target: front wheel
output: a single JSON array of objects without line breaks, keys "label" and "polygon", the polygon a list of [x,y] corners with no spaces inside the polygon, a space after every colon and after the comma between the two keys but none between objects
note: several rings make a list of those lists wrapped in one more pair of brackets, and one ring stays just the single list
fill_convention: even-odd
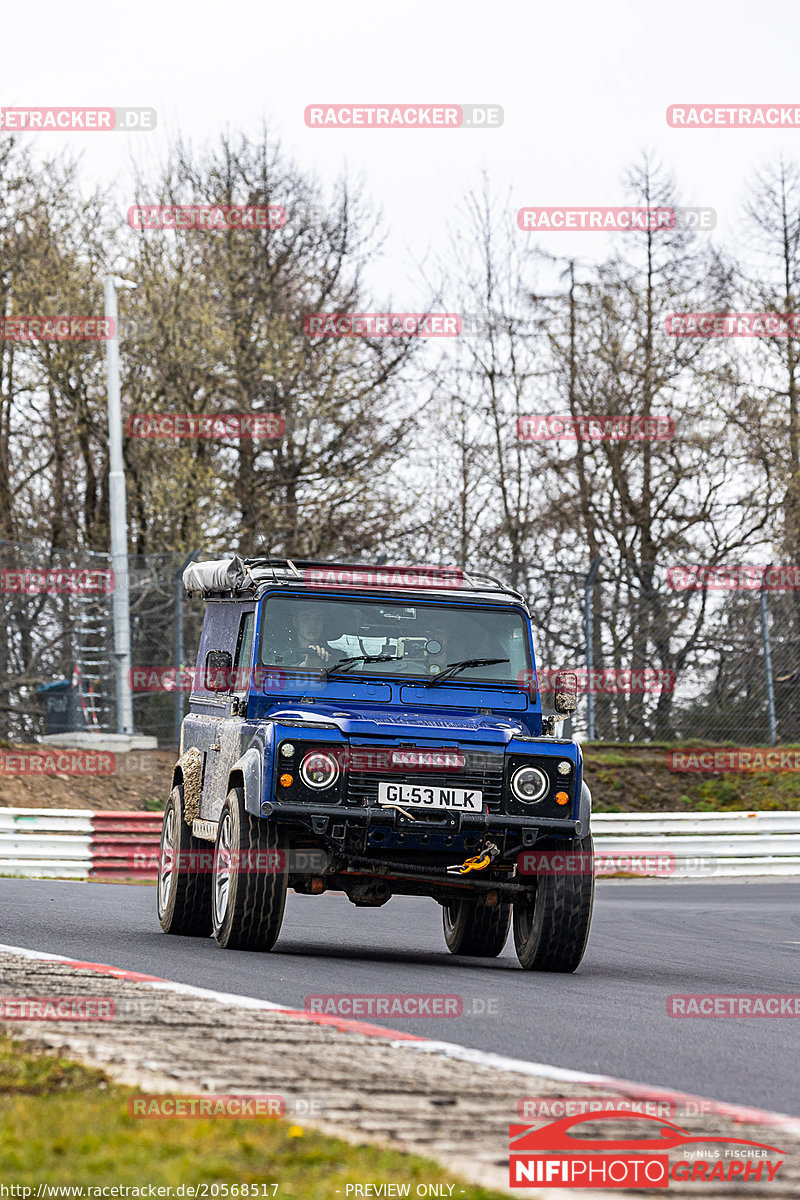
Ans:
[{"label": "front wheel", "polygon": [[278,939],[283,919],[288,881],[288,861],[283,842],[274,827],[267,825],[245,810],[243,789],[235,788],[229,792],[219,818],[212,885],[214,937],[222,948],[259,951],[270,951]]},{"label": "front wheel", "polygon": [[211,864],[212,852],[209,844],[193,836],[185,818],[183,784],[178,784],[171,792],[164,813],[160,846],[157,889],[157,908],[159,921],[165,933],[192,936],[208,936],[211,932]]},{"label": "front wheel", "polygon": [[[587,944],[592,913],[594,890],[593,842],[590,834],[576,843],[559,839],[548,843],[547,850],[552,861],[550,873],[539,875],[535,882],[535,896],[532,903],[525,905],[514,904],[513,923],[515,947],[520,964],[525,970],[567,973],[574,972],[580,963]],[[575,857],[576,850],[580,853],[578,873],[567,871],[568,857]]]},{"label": "front wheel", "polygon": [[507,939],[511,918],[511,904],[501,903],[491,907],[472,899],[459,899],[443,906],[443,925],[446,944],[452,954],[475,957],[496,957],[502,952]]}]

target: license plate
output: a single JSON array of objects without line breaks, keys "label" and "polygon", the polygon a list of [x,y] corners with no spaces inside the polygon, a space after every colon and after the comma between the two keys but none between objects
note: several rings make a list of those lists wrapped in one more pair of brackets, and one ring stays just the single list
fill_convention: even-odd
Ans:
[{"label": "license plate", "polygon": [[446,809],[469,812],[482,812],[483,806],[482,791],[478,790],[423,784],[418,785],[400,784],[380,781],[378,785],[378,805],[398,804],[403,806],[427,809]]}]

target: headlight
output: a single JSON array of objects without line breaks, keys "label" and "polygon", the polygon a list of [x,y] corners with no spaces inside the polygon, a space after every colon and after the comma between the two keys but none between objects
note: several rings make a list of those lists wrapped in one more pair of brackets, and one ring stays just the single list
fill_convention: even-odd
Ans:
[{"label": "headlight", "polygon": [[318,790],[323,790],[333,785],[339,776],[339,766],[335,757],[330,753],[319,751],[313,751],[305,756],[302,762],[299,773],[301,779],[306,786]]},{"label": "headlight", "polygon": [[564,776],[569,775],[572,769],[572,763],[568,760],[562,760],[558,763],[557,770],[559,775]]},{"label": "headlight", "polygon": [[539,800],[547,793],[549,786],[548,776],[540,768],[532,766],[524,766],[517,769],[511,777],[510,786],[513,794],[519,801],[531,803]]}]

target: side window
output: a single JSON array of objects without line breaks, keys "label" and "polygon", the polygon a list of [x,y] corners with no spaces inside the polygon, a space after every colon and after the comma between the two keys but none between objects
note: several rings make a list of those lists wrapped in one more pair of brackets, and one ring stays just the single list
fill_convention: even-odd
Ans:
[{"label": "side window", "polygon": [[206,656],[204,678],[204,686],[206,690],[217,692],[225,692],[231,689],[232,677],[232,659],[229,651],[217,650],[210,650]]},{"label": "side window", "polygon": [[252,656],[255,614],[252,610],[243,614],[241,619],[237,638],[233,682],[233,690],[237,692],[248,692],[250,686],[249,673]]}]

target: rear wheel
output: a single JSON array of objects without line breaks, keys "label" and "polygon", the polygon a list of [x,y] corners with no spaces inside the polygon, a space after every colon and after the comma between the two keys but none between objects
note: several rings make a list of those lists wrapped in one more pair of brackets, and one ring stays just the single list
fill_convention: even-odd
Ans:
[{"label": "rear wheel", "polygon": [[269,951],[277,940],[282,924],[287,890],[288,862],[283,843],[274,827],[262,822],[245,810],[243,789],[230,790],[220,815],[214,861],[213,886],[213,919],[215,940],[224,948],[261,951]]},{"label": "rear wheel", "polygon": [[[528,905],[514,904],[513,922],[515,947],[520,964],[526,970],[568,973],[576,970],[582,959],[588,939],[594,896],[593,844],[591,834],[576,842],[558,839],[548,843],[545,851],[562,859],[562,869],[557,873],[539,875],[535,881],[535,899]],[[567,873],[565,858],[577,851],[589,857],[580,859],[581,873]]]},{"label": "rear wheel", "polygon": [[446,944],[452,954],[479,957],[495,957],[500,954],[507,940],[511,917],[511,904],[501,903],[491,907],[473,899],[460,899],[443,906],[443,925]]},{"label": "rear wheel", "polygon": [[157,905],[159,922],[165,933],[193,936],[208,936],[211,932],[211,868],[212,850],[210,844],[193,836],[184,816],[184,786],[180,784],[172,789],[164,814],[160,847],[157,892]]}]

